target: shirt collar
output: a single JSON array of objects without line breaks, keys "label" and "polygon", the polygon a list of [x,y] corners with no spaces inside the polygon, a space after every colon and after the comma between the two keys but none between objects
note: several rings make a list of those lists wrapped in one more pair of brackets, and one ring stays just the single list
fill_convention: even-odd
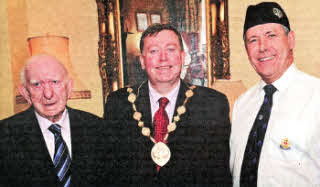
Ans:
[{"label": "shirt collar", "polygon": [[[287,89],[291,81],[294,77],[294,75],[293,75],[297,70],[295,65],[293,64],[292,63],[289,67],[283,74],[279,79],[271,84],[277,88],[277,91],[282,92]],[[261,80],[260,85],[260,90],[262,91],[264,86],[267,85],[263,80]]]},{"label": "shirt collar", "polygon": [[58,124],[60,125],[62,129],[66,128],[68,127],[65,127],[67,123],[64,121],[67,119],[68,113],[67,109],[65,109],[60,120],[56,122],[53,122],[41,116],[40,115],[40,114],[35,111],[35,114],[41,129],[42,133],[45,133],[52,124]]},{"label": "shirt collar", "polygon": [[153,88],[152,87],[150,83],[150,81],[148,81],[149,90],[149,94],[151,103],[158,103],[160,98],[162,97],[166,97],[169,101],[169,103],[176,103],[173,101],[175,101],[178,95],[179,90],[180,86],[181,82],[180,84],[181,81],[179,81],[177,86],[165,96],[164,96],[160,94]]}]

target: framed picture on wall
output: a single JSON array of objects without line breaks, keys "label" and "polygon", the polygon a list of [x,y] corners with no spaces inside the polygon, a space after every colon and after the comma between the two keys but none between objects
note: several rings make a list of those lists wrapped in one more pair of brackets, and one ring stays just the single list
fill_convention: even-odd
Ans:
[{"label": "framed picture on wall", "polygon": [[157,13],[151,13],[150,18],[151,20],[151,24],[160,23],[161,23],[161,14]]},{"label": "framed picture on wall", "polygon": [[148,22],[147,15],[146,13],[138,12],[136,14],[136,21],[137,27],[137,31],[142,32],[148,27]]},{"label": "framed picture on wall", "polygon": [[[99,58],[100,73],[103,80],[104,92],[105,101],[110,92],[126,86],[130,86],[139,84],[147,79],[145,71],[141,67],[140,56],[141,54],[139,45],[142,32],[146,30],[149,25],[157,23],[165,24],[169,24],[176,28],[181,34],[186,56],[180,78],[185,81],[197,85],[211,87],[216,79],[230,79],[230,73],[229,54],[230,56],[229,43],[228,18],[228,0],[199,0],[195,1],[185,0],[174,1],[164,0],[115,0],[109,1],[97,0],[99,11],[99,24],[108,28],[113,28],[99,33],[100,38],[99,45]],[[109,30],[115,30],[114,36]],[[111,17],[113,21],[105,22]]]}]

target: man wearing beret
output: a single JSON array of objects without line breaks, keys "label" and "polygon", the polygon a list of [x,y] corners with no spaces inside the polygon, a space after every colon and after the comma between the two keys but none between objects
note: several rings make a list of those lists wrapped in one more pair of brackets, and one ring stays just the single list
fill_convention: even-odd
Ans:
[{"label": "man wearing beret", "polygon": [[295,36],[290,27],[289,21],[284,11],[276,2],[264,2],[247,8],[243,34],[246,50],[251,64],[262,80],[257,85],[250,89],[236,101],[233,112],[232,129],[230,144],[231,149],[230,166],[233,177],[234,186],[250,186],[309,186],[320,185],[320,150],[319,141],[320,121],[318,112],[320,104],[320,80],[310,76],[298,70],[293,63],[293,50],[295,43]]}]

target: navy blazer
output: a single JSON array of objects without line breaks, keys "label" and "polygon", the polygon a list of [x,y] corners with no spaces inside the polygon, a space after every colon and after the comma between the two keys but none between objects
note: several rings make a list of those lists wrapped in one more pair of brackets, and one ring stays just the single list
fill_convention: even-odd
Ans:
[{"label": "navy blazer", "polygon": [[[151,140],[141,134],[141,129],[132,117],[134,112],[131,104],[128,100],[128,96],[127,87],[112,93],[108,96],[104,117],[109,123],[114,135],[119,137],[117,145],[114,151],[116,162],[116,166],[114,170],[117,184],[128,184],[140,186],[197,186],[231,186],[232,182],[229,167],[229,138],[230,134],[229,107],[226,96],[221,93],[209,88],[197,86],[193,91],[194,95],[191,97],[186,105],[186,113],[182,115],[175,131],[170,133],[167,145],[171,151],[171,160],[157,172],[156,167],[151,158],[151,150],[154,144]],[[136,100],[137,110],[142,113],[142,120],[148,128],[153,132],[152,118],[148,84],[146,81],[139,89],[139,95]],[[190,85],[181,81],[181,85],[179,90],[174,117],[177,113],[176,108],[182,105],[186,97],[185,93]],[[138,85],[132,87],[136,95],[138,91]]]},{"label": "navy blazer", "polygon": [[[30,107],[29,109],[21,113],[15,115],[0,122],[0,186],[57,186],[58,180],[55,170],[39,125],[34,112],[34,108]],[[95,186],[102,185],[100,179],[105,176],[109,175],[110,168],[113,162],[107,159],[112,158],[109,154],[112,154],[112,148],[108,146],[105,134],[100,133],[104,123],[101,119],[94,115],[83,111],[72,109],[68,107],[68,111],[70,120],[72,154],[71,173],[71,186]],[[106,130],[104,133],[108,133]]]}]

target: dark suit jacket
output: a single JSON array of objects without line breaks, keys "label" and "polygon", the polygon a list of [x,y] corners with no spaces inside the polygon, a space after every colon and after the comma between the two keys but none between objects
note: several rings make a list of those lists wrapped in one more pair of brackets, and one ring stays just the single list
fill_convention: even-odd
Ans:
[{"label": "dark suit jacket", "polygon": [[[186,113],[181,115],[181,119],[177,124],[177,129],[169,135],[168,143],[167,144],[171,151],[171,158],[169,162],[157,172],[156,167],[151,158],[151,150],[154,144],[151,140],[141,134],[141,129],[133,118],[133,111],[131,103],[129,103],[127,89],[124,88],[110,94],[105,107],[105,120],[114,122],[112,127],[114,134],[120,138],[115,151],[117,167],[114,171],[118,173],[118,177],[116,182],[122,184],[128,184],[140,186],[146,185],[173,186],[231,186],[232,182],[229,167],[229,137],[230,133],[229,108],[228,102],[226,96],[212,89],[197,86],[194,90],[194,96],[190,98],[186,106]],[[144,83],[139,90],[139,95],[136,100],[137,110],[142,113],[142,120],[148,128],[153,132],[151,108],[150,104],[149,95],[148,83]],[[181,82],[181,86],[178,95],[176,107],[181,106],[186,97],[184,93],[188,90],[187,83]],[[134,93],[138,93],[137,86],[133,86]],[[177,114],[176,109],[174,116]]]},{"label": "dark suit jacket", "polygon": [[[32,107],[27,110],[11,117],[0,122],[0,186],[57,186],[58,179],[38,122],[34,113],[34,109]],[[105,139],[102,134],[100,128],[102,128],[102,120],[96,116],[89,113],[69,108],[68,109],[71,131],[72,157],[71,170],[72,174],[71,181],[71,186],[99,186],[101,176],[108,175],[108,167],[113,163],[108,161],[109,156],[105,153],[111,152],[108,145],[103,145]]]}]

